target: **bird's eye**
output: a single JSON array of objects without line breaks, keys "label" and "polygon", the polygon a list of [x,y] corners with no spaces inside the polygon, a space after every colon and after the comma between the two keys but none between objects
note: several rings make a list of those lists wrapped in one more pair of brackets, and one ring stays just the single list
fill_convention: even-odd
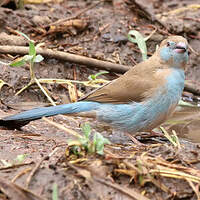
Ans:
[{"label": "bird's eye", "polygon": [[170,42],[167,42],[166,46],[169,47],[170,46]]}]

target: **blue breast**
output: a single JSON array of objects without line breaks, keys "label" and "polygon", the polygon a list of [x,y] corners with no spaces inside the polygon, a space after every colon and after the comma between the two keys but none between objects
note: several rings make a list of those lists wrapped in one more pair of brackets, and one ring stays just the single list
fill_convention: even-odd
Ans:
[{"label": "blue breast", "polygon": [[131,133],[139,131],[144,131],[149,130],[149,127],[157,121],[160,115],[167,113],[170,107],[178,102],[181,96],[184,86],[184,78],[185,78],[183,69],[177,68],[172,68],[172,72],[166,79],[166,84],[156,92],[157,93],[145,102],[139,103],[133,102],[129,104],[103,104],[97,111],[98,120],[106,122],[117,128],[127,132],[131,132]]}]

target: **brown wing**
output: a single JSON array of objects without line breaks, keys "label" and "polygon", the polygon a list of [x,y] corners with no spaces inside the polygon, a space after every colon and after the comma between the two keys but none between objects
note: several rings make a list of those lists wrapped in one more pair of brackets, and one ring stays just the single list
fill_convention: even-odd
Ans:
[{"label": "brown wing", "polygon": [[152,63],[151,59],[148,60],[137,65],[120,77],[113,81],[93,91],[82,98],[79,100],[93,101],[105,103],[127,103],[132,101],[139,102],[143,101],[146,97],[147,90],[148,91],[153,89],[151,88],[156,88],[158,85],[157,81],[154,76],[155,71],[156,67],[157,64],[158,65],[157,61]]}]

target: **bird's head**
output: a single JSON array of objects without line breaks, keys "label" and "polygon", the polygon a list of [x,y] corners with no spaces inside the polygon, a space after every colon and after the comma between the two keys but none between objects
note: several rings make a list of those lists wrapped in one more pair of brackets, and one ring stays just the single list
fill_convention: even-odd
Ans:
[{"label": "bird's head", "polygon": [[185,69],[186,64],[188,60],[188,43],[186,39],[184,37],[180,36],[169,36],[167,39],[163,40],[158,51],[159,54],[162,61],[168,64],[173,67],[179,67]]}]

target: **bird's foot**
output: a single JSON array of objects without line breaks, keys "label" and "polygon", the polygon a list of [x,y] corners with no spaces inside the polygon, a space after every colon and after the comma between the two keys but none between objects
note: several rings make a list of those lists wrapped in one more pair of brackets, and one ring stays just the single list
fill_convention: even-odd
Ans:
[{"label": "bird's foot", "polygon": [[163,133],[157,132],[156,132],[152,130],[150,133],[150,137],[164,137]]},{"label": "bird's foot", "polygon": [[140,134],[141,139],[142,138],[146,138],[157,137],[162,137],[163,138],[164,137],[163,133],[156,132],[154,131],[150,131],[150,133],[142,134]]},{"label": "bird's foot", "polygon": [[125,134],[130,138],[132,142],[138,146],[142,147],[146,147],[146,145],[137,140],[135,137],[128,133]]}]

